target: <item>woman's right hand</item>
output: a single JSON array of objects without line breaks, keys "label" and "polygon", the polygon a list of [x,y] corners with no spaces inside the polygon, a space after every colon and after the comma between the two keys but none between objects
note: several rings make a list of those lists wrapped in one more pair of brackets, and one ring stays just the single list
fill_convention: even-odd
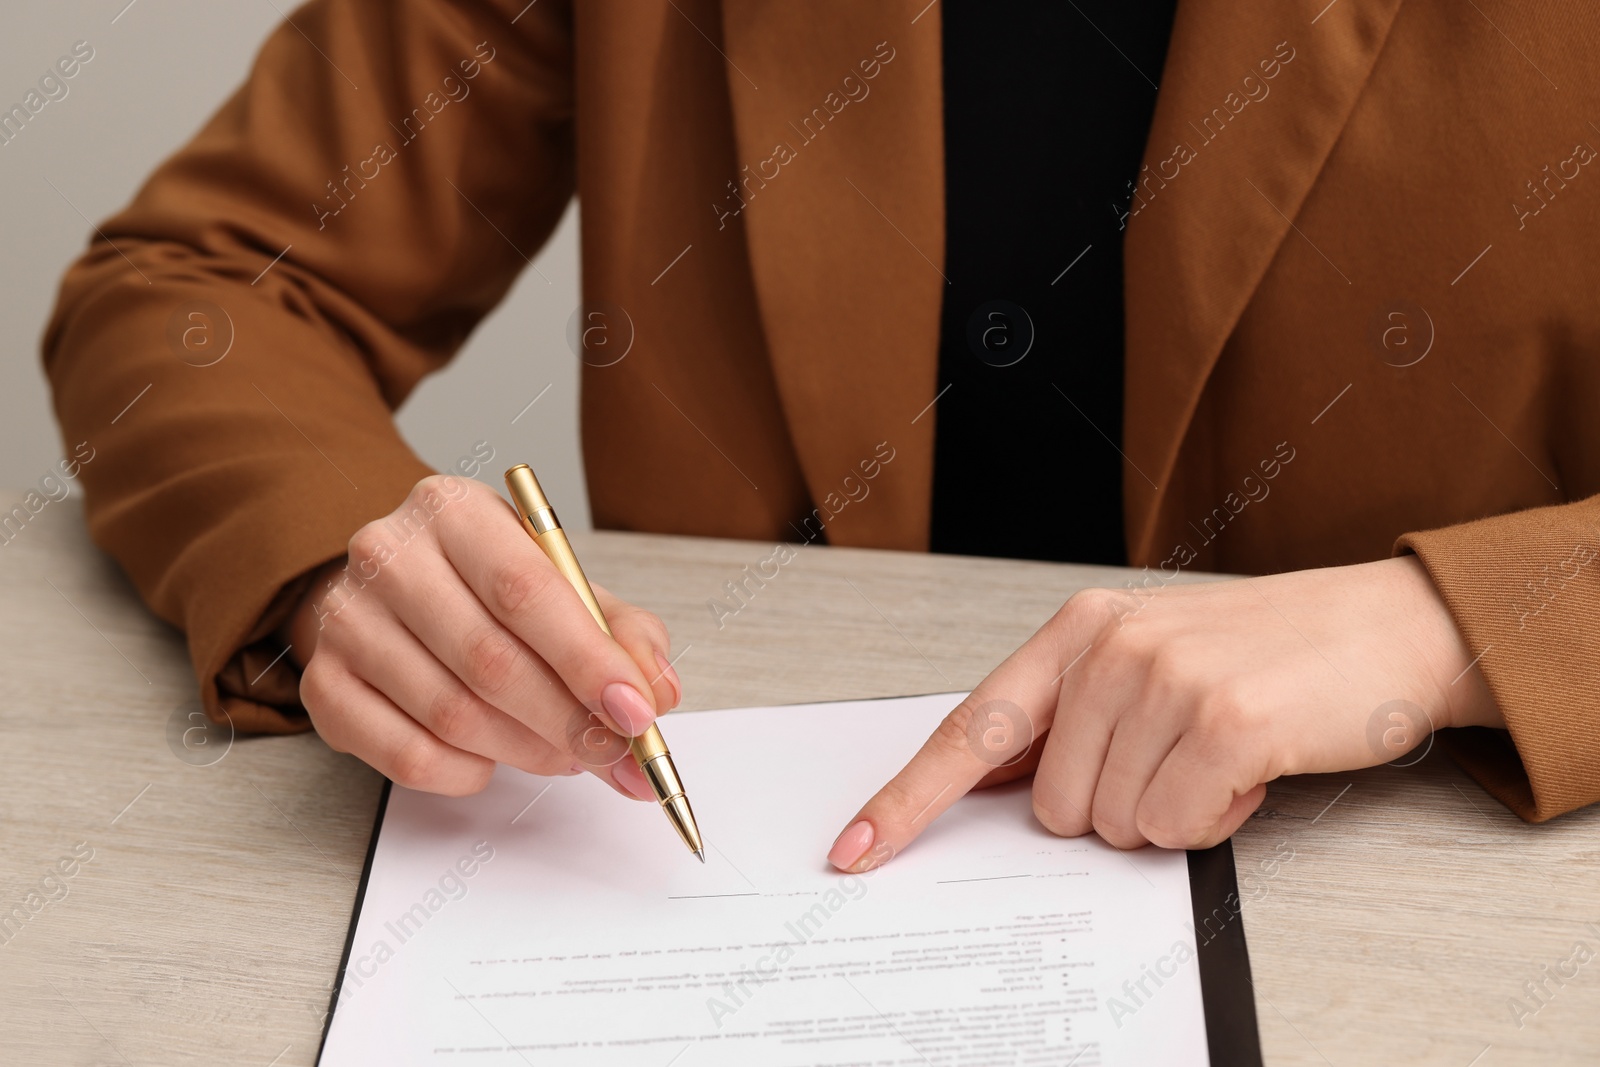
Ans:
[{"label": "woman's right hand", "polygon": [[283,631],[302,667],[301,698],[318,732],[334,750],[353,753],[392,780],[409,788],[450,795],[472,794],[486,786],[497,761],[541,776],[594,772],[626,796],[655,799],[626,744],[682,698],[665,627],[657,617],[594,588],[615,638],[603,633],[578,596],[522,527],[512,508],[486,485],[463,477],[434,475],[420,481],[397,511],[360,529],[349,541],[347,558],[323,566]]}]

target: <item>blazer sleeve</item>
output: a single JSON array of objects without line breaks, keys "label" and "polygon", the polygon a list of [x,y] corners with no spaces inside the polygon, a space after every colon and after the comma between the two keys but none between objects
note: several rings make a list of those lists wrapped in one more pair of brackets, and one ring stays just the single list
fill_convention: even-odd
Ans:
[{"label": "blazer sleeve", "polygon": [[270,639],[321,564],[341,556],[357,528],[394,510],[417,480],[431,473],[399,436],[391,413],[423,376],[446,363],[547,237],[573,194],[571,10],[559,0],[312,0],[267,39],[246,82],[188,144],[158,168],[128,207],[98,226],[86,252],[66,273],[42,345],[57,417],[82,484],[90,536],[119,562],[153,612],[185,632],[206,712],[245,731],[286,732],[306,728],[295,671]]},{"label": "blazer sleeve", "polygon": [[1600,496],[1572,503],[1526,510],[1432,531],[1408,533],[1397,541],[1396,551],[1416,553],[1445,600],[1506,720],[1508,731],[1468,728],[1440,732],[1441,745],[1490,793],[1528,821],[1542,822],[1600,799]]}]

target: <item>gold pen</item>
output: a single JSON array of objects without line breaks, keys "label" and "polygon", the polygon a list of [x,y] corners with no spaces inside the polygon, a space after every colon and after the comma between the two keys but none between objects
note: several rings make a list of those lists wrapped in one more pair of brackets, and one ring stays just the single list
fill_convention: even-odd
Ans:
[{"label": "gold pen", "polygon": [[[524,528],[577,593],[601,628],[609,637],[611,630],[552,507],[543,492],[532,469],[526,464],[520,464],[505,471],[505,480],[516,511]],[[704,863],[704,848],[697,824],[666,744],[656,724],[652,723],[645,732],[630,740],[630,751],[649,783],[662,809],[687,847]]]}]

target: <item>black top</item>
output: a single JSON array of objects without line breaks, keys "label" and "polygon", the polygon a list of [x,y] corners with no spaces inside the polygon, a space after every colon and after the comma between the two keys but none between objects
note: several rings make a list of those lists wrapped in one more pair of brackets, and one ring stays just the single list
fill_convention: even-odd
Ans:
[{"label": "black top", "polygon": [[1125,563],[1120,456],[1123,392],[1123,217],[1148,133],[1177,0],[1069,0],[942,0],[947,251],[940,348],[931,539],[933,551],[1111,564]]}]

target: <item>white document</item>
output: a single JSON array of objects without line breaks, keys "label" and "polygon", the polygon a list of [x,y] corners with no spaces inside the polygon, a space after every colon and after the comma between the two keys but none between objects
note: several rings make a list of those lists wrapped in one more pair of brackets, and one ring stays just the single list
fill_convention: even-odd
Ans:
[{"label": "white document", "polygon": [[1208,1063],[1185,853],[1148,848],[1124,854],[1096,838],[1055,838],[1033,819],[1028,781],[965,796],[890,864],[865,876],[840,875],[825,862],[828,848],[862,803],[905,763],[960,694],[897,699],[674,714],[662,723],[707,843],[707,864],[696,862],[656,806],[622,799],[590,775],[545,780],[501,766],[485,792],[458,800],[392,788],[321,1064],[583,1067],[800,1067],[804,1065],[1172,1065]]}]

